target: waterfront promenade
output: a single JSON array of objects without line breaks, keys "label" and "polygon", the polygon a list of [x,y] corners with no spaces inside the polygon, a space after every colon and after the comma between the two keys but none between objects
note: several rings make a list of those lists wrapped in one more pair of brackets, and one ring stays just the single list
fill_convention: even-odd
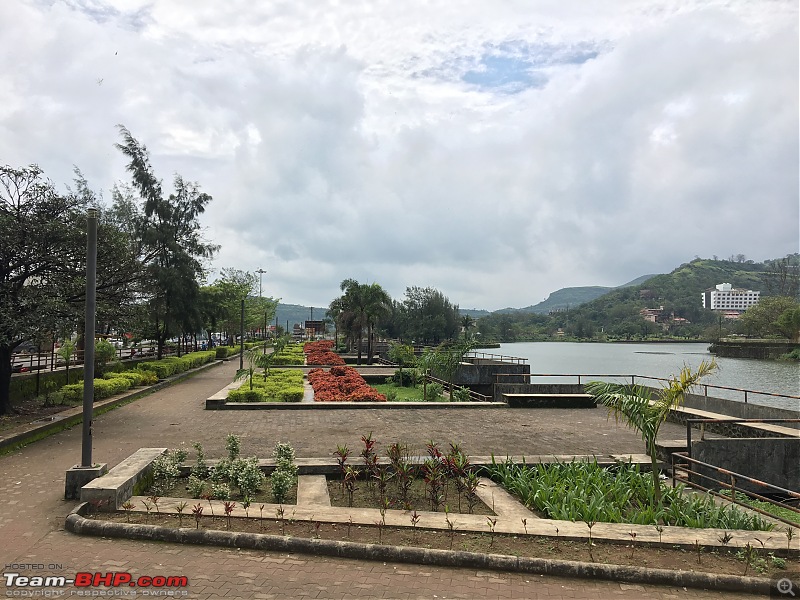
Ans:
[{"label": "waterfront promenade", "polygon": [[[63,530],[64,519],[76,503],[63,500],[65,470],[80,460],[80,426],[45,439],[0,458],[0,541],[0,557],[7,573],[12,564],[53,564],[52,574],[70,576],[79,571],[129,571],[136,575],[186,575],[189,579],[187,598],[546,598],[550,599],[583,598],[737,598],[737,594],[526,575],[271,553],[74,536]],[[607,420],[605,410],[515,410],[477,409],[450,411],[446,409],[408,410],[264,411],[204,411],[204,399],[232,381],[238,363],[234,361],[204,371],[182,383],[169,387],[98,417],[94,425],[94,460],[114,465],[141,447],[188,447],[196,440],[202,442],[210,459],[223,455],[225,434],[241,435],[243,455],[269,456],[275,441],[291,442],[299,457],[330,456],[338,443],[358,449],[361,435],[372,432],[382,452],[389,443],[403,440],[420,450],[427,440],[460,442],[468,454],[479,455],[640,453],[644,444],[636,433]],[[678,426],[666,423],[661,432],[665,438],[679,438],[686,433]]]}]

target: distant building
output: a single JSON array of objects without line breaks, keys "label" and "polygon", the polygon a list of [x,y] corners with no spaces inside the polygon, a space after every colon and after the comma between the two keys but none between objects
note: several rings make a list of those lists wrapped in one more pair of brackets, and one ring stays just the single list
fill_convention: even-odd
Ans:
[{"label": "distant building", "polygon": [[701,295],[704,308],[721,311],[737,311],[742,312],[751,306],[757,304],[760,298],[760,291],[736,289],[729,283],[721,283],[707,290]]}]

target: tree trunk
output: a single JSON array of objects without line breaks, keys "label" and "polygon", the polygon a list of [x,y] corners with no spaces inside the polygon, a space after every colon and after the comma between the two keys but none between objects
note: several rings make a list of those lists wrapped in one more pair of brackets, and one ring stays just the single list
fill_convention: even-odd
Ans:
[{"label": "tree trunk", "polygon": [[652,444],[650,444],[651,467],[654,486],[654,496],[655,506],[659,507],[662,502],[661,498],[660,477],[660,472],[658,468],[658,464],[657,453],[655,443],[655,439]]},{"label": "tree trunk", "polygon": [[10,347],[6,345],[0,345],[0,416],[11,413],[10,392],[10,388],[12,369],[12,352]]}]

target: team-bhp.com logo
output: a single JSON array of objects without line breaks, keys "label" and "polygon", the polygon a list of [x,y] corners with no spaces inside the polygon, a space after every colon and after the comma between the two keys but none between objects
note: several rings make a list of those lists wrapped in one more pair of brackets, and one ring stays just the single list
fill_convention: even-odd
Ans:
[{"label": "team-bhp.com logo", "polygon": [[[136,577],[127,572],[110,572],[106,573],[94,572],[77,572],[74,577],[54,576],[23,575],[19,573],[7,572],[2,574],[7,591],[13,588],[62,588],[68,586],[74,586],[78,588],[142,588],[146,590],[173,590],[188,587],[188,580],[187,576],[148,576],[144,575]],[[170,596],[178,594],[171,593]]]}]

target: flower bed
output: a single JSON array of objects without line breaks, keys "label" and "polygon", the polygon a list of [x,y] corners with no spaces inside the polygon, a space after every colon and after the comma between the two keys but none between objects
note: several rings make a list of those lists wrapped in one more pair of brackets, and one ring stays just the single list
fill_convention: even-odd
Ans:
[{"label": "flower bed", "polygon": [[363,378],[354,368],[346,366],[334,366],[328,371],[321,369],[312,369],[307,376],[314,390],[314,401],[319,402],[387,402],[386,397],[367,384]]},{"label": "flower bed", "polygon": [[306,355],[306,363],[309,365],[332,365],[336,366],[345,364],[344,360],[332,350],[334,342],[329,340],[321,340],[323,341],[305,343],[303,350]]}]

